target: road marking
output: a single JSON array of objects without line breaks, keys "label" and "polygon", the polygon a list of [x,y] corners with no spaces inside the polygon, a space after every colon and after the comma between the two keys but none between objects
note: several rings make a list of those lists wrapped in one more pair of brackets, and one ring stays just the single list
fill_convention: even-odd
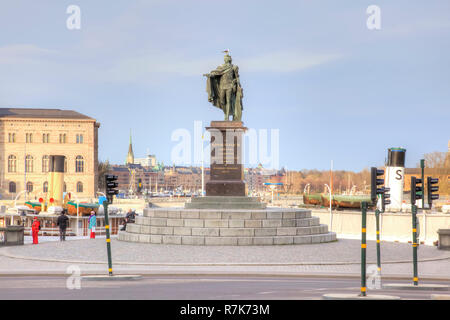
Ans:
[{"label": "road marking", "polygon": [[275,293],[275,291],[269,291],[267,292],[260,292],[256,294],[258,294],[262,295]]}]

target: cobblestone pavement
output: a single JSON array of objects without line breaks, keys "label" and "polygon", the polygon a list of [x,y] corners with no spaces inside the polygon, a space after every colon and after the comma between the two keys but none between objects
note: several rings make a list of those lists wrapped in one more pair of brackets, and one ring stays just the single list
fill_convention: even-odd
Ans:
[{"label": "cobblestone pavement", "polygon": [[[337,242],[313,245],[265,246],[237,247],[157,245],[123,242],[112,239],[113,269],[118,273],[163,274],[248,274],[323,275],[346,275],[357,276],[360,272],[360,242],[356,240],[341,239]],[[68,266],[77,265],[83,274],[107,272],[105,238],[95,240],[87,239],[59,242],[47,242],[36,245],[27,245],[0,249],[0,275],[11,274],[65,274]],[[382,275],[411,278],[412,274],[412,265],[411,261],[412,249],[410,244],[382,242]],[[450,252],[437,250],[436,247],[420,246],[419,253],[419,276],[424,277],[450,279]],[[368,266],[375,264],[376,246],[374,242],[368,242]],[[434,261],[422,261],[429,259]]]},{"label": "cobblestone pavement", "polygon": [[[356,240],[342,239],[336,242],[321,244],[274,246],[203,246],[171,245],[136,243],[118,241],[113,238],[111,243],[114,262],[141,263],[174,263],[197,264],[205,263],[210,264],[246,264],[250,263],[263,264],[326,264],[359,263],[360,259],[360,242]],[[88,239],[59,242],[47,242],[36,245],[27,245],[2,249],[8,254],[19,257],[84,262],[101,262],[106,260],[106,248],[105,239],[99,238],[94,240]],[[381,251],[382,257],[382,262],[389,262],[410,261],[412,257],[412,249],[411,244],[383,242]],[[419,249],[419,260],[450,258],[450,252],[441,251],[434,247],[422,245]],[[367,247],[367,263],[376,263],[376,242],[369,241]]]}]

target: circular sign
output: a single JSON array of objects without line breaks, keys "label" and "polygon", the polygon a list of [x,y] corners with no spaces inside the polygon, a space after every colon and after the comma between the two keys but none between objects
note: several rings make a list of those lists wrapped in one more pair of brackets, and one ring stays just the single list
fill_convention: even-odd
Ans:
[{"label": "circular sign", "polygon": [[49,203],[51,203],[55,202],[54,201],[53,197],[52,199],[51,197],[49,201],[51,202]]},{"label": "circular sign", "polygon": [[44,201],[43,198],[39,198],[39,202],[42,203]]}]

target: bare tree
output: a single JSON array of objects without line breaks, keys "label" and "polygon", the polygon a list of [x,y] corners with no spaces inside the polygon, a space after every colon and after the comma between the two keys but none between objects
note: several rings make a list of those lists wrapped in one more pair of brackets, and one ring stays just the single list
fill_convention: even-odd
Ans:
[{"label": "bare tree", "polygon": [[110,170],[110,165],[108,161],[102,162],[103,161],[99,161],[98,166],[98,186],[99,190],[104,190],[105,188],[105,176]]},{"label": "bare tree", "polygon": [[[449,161],[445,161],[448,159],[448,152],[439,152],[438,151],[434,152],[428,153],[424,155],[425,163],[426,167],[429,168],[444,168],[449,165]],[[420,164],[418,164],[417,167],[420,167]]]}]

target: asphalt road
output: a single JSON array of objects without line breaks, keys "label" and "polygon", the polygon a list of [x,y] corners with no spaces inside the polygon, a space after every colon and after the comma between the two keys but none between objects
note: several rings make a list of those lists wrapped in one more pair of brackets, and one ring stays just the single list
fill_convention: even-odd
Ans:
[{"label": "asphalt road", "polygon": [[[67,289],[67,281],[72,287],[78,284],[75,278],[50,276],[5,276],[0,278],[0,300],[21,299],[61,299],[65,300],[78,299],[132,299],[185,300],[322,300],[322,295],[328,293],[359,294],[360,281],[356,278],[315,278],[293,277],[253,277],[231,276],[145,276],[141,280],[129,281],[80,281],[81,289]],[[378,290],[368,290],[368,295],[374,294],[399,296],[403,299],[430,299],[431,294],[450,294],[450,291],[444,292],[440,291]],[[393,280],[384,280],[383,283],[408,283],[407,281]],[[426,283],[436,283],[450,285],[450,281],[426,281]]]}]

